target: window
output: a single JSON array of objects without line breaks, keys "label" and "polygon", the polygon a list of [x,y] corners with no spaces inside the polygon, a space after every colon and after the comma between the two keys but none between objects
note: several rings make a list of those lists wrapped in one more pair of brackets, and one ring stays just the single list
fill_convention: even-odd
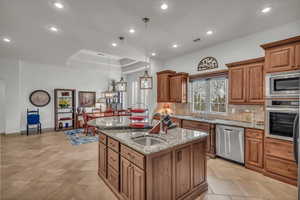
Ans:
[{"label": "window", "polygon": [[221,113],[226,113],[227,111],[227,78],[225,77],[220,77],[216,78],[202,79],[194,81],[191,84],[192,110],[195,112]]},{"label": "window", "polygon": [[132,80],[131,93],[131,104],[134,105],[138,104],[142,104],[146,106],[149,106],[150,90],[146,89],[140,89],[139,86],[139,81],[137,80],[133,81]]}]

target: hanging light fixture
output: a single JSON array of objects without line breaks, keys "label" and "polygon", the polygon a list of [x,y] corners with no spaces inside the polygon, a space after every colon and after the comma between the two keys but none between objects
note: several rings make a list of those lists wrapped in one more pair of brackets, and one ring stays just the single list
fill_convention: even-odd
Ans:
[{"label": "hanging light fixture", "polygon": [[116,90],[116,84],[115,80],[112,80],[111,82],[112,90],[109,89],[109,85],[108,88],[108,89],[102,93],[105,99],[106,98],[113,98],[117,96],[118,94]]},{"label": "hanging light fixture", "polygon": [[125,78],[121,77],[120,81],[116,83],[117,85],[117,90],[120,92],[126,92],[127,90],[127,82],[123,79]]},{"label": "hanging light fixture", "polygon": [[[147,69],[144,73],[144,75],[140,77],[140,89],[152,89],[153,81],[152,77],[149,74]],[[149,20],[151,19],[146,17],[142,19],[145,24],[145,28],[147,31],[147,26],[149,21],[151,21]],[[145,62],[147,62],[147,48],[146,51]],[[150,66],[149,67],[150,69]]]}]

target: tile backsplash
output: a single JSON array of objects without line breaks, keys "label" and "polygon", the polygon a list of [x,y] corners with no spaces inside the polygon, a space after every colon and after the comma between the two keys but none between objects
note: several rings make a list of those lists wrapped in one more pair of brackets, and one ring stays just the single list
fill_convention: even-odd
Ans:
[{"label": "tile backsplash", "polygon": [[185,104],[175,103],[158,103],[155,111],[158,112],[164,112],[167,110],[169,114],[182,115],[188,115],[196,117],[200,117],[212,119],[216,118],[219,119],[223,119],[239,121],[246,122],[256,122],[263,123],[264,121],[264,116],[265,112],[264,107],[263,105],[234,105],[230,104],[228,105],[228,109],[226,114],[212,114],[198,113],[192,112],[191,106],[190,103]]}]

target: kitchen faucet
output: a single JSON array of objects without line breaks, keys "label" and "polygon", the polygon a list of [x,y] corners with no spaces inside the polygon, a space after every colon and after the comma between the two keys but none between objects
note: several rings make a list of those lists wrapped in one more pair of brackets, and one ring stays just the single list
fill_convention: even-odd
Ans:
[{"label": "kitchen faucet", "polygon": [[164,132],[163,128],[163,124],[164,118],[162,114],[157,112],[158,113],[154,113],[152,117],[151,124],[153,123],[154,119],[154,117],[159,117],[160,129],[158,134],[160,134],[158,135],[167,134],[167,127]]}]

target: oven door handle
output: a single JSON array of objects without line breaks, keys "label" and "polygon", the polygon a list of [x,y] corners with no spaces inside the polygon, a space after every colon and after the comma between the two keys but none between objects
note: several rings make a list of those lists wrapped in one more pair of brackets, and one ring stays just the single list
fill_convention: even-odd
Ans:
[{"label": "oven door handle", "polygon": [[296,129],[299,129],[299,114],[297,114],[294,121],[293,130],[293,146],[294,154],[294,158],[296,162],[297,164],[298,162],[298,144],[299,130]]}]

